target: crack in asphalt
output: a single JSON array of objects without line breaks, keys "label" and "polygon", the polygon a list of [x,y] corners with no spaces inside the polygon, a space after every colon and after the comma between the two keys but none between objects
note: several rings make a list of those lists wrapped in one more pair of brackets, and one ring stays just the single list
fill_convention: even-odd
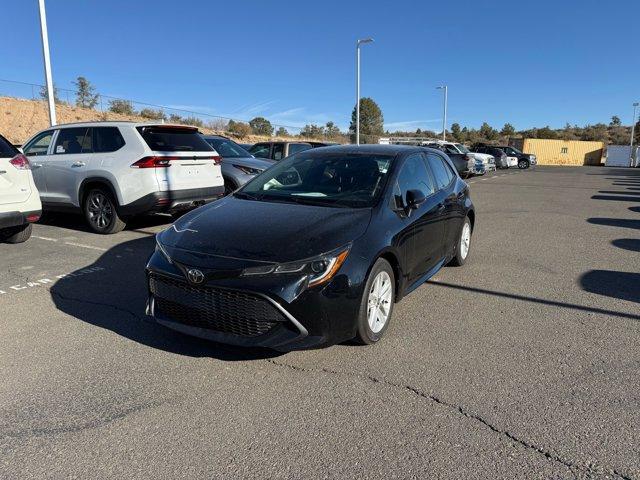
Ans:
[{"label": "crack in asphalt", "polygon": [[441,406],[446,407],[471,420],[478,422],[493,432],[506,438],[512,442],[542,455],[549,460],[559,463],[573,471],[577,470],[587,474],[612,474],[623,480],[634,480],[629,476],[616,469],[608,469],[608,473],[601,468],[595,468],[591,465],[583,466],[577,464],[530,442],[520,438],[506,430],[500,429],[479,415],[469,411],[462,406],[446,401],[435,395],[423,392],[416,387],[401,384],[369,375],[332,370],[324,367],[317,369],[303,367],[266,358],[265,361],[274,365],[305,373],[324,373],[332,375],[349,376],[366,380],[391,387],[408,391],[420,397],[431,401]]}]

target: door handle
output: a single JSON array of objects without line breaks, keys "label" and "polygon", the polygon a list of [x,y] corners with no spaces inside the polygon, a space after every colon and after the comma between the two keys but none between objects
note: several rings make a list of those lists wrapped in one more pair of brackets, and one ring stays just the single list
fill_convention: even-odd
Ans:
[{"label": "door handle", "polygon": [[77,161],[70,166],[75,167],[81,167],[86,166],[86,163],[85,163],[81,161]]}]

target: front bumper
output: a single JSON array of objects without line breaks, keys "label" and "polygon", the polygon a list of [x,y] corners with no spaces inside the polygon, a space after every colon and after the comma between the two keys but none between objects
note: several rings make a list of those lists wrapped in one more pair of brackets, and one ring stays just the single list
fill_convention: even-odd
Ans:
[{"label": "front bumper", "polygon": [[118,210],[121,215],[126,216],[132,216],[146,213],[167,212],[190,209],[218,199],[224,196],[224,185],[211,187],[170,191],[158,191],[147,195],[131,203],[120,206]]},{"label": "front bumper", "polygon": [[28,224],[26,223],[36,222],[40,218],[41,214],[41,210],[34,211],[24,212],[16,211],[0,213],[0,229],[15,227]]},{"label": "front bumper", "polygon": [[359,295],[354,295],[354,287],[340,273],[324,286],[308,289],[298,276],[291,275],[256,277],[240,277],[228,271],[219,279],[215,273],[207,272],[207,280],[197,286],[187,280],[183,272],[190,268],[185,265],[171,264],[157,251],[150,259],[147,266],[148,293],[147,314],[153,317],[157,323],[186,334],[218,342],[247,347],[265,347],[280,350],[289,350],[329,345],[353,338],[359,306]]}]

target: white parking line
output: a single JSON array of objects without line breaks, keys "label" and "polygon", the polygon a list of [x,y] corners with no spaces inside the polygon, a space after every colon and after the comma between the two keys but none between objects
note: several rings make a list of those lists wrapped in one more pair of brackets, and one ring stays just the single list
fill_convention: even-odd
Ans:
[{"label": "white parking line", "polygon": [[44,237],[40,236],[32,235],[32,238],[34,238],[47,241],[56,242],[59,240],[47,237]]},{"label": "white parking line", "polygon": [[66,246],[67,245],[84,248],[96,250],[101,251],[107,251],[107,249],[105,248],[97,247],[89,245],[76,243],[72,242],[64,242]]}]

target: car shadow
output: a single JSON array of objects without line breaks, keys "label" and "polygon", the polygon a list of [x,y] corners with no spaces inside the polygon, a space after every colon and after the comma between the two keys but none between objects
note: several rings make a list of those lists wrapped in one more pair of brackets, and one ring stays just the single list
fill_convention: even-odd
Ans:
[{"label": "car shadow", "polygon": [[243,361],[276,357],[282,354],[273,350],[257,348],[244,348],[224,345],[184,335],[157,324],[144,314],[147,295],[146,279],[144,269],[148,258],[155,248],[155,239],[151,234],[142,238],[121,243],[107,251],[94,262],[60,279],[51,287],[50,292],[57,309],[75,318],[100,328],[104,328],[141,344],[175,354],[196,357],[209,357],[227,361]]},{"label": "car shadow", "polygon": [[[95,233],[87,224],[84,217],[80,214],[72,213],[45,212],[38,222],[40,224],[71,230],[91,233]],[[147,228],[169,224],[173,222],[173,218],[169,215],[151,214],[153,215],[147,215],[135,217],[127,220],[127,226],[125,230],[142,230]]]},{"label": "car shadow", "polygon": [[640,303],[640,273],[615,271],[609,270],[590,270],[581,276],[579,282],[583,290],[594,293],[614,298]]},{"label": "car shadow", "polygon": [[[632,219],[623,219],[609,218],[603,217],[601,218],[597,217],[587,218],[587,222],[595,225],[612,226],[626,228],[636,229],[640,229],[640,220]],[[639,208],[637,207],[631,207],[634,208]]]},{"label": "car shadow", "polygon": [[618,201],[635,202],[640,201],[640,197],[636,196],[622,195],[593,195],[590,199],[597,200],[609,200]]},{"label": "car shadow", "polygon": [[626,238],[621,239],[617,239],[610,242],[615,246],[619,248],[631,251],[640,252],[640,239]]}]

